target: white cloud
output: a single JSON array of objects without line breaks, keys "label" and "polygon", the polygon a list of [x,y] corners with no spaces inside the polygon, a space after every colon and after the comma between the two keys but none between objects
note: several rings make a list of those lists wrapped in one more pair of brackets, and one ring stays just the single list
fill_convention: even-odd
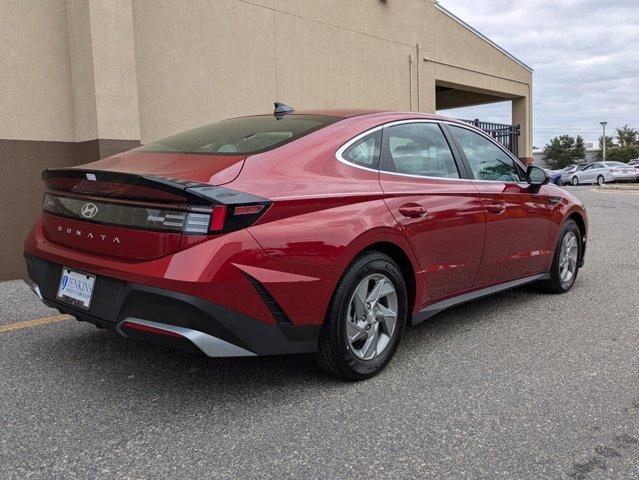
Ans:
[{"label": "white cloud", "polygon": [[[588,141],[595,141],[600,134],[599,121],[607,120],[609,127],[617,128],[627,124],[639,129],[639,0],[529,0],[523,3],[509,0],[440,0],[441,4],[534,69],[534,145],[541,146],[552,137],[563,133],[580,134]],[[509,105],[497,104],[443,113],[450,115],[506,122],[510,121]]]}]

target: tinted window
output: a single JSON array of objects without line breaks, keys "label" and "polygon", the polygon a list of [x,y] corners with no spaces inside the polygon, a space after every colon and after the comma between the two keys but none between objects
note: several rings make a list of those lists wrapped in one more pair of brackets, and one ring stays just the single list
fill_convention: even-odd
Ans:
[{"label": "tinted window", "polygon": [[470,164],[471,169],[476,179],[480,180],[503,181],[507,182],[510,181],[517,182],[521,181],[520,171],[513,159],[500,148],[491,141],[479,134],[461,127],[451,126],[451,129],[458,140]]},{"label": "tinted window", "polygon": [[138,151],[174,153],[203,153],[229,155],[254,153],[272,149],[340,120],[336,117],[315,115],[286,115],[278,118],[272,114],[263,116],[245,117],[226,120],[196,128],[143,146]]},{"label": "tinted window", "polygon": [[388,171],[421,176],[449,178],[461,178],[446,138],[438,125],[433,123],[409,123],[389,127],[389,146],[385,161],[381,168]]},{"label": "tinted window", "polygon": [[342,157],[349,162],[362,166],[370,168],[377,168],[377,163],[381,141],[381,129],[362,138],[355,142],[343,152]]}]

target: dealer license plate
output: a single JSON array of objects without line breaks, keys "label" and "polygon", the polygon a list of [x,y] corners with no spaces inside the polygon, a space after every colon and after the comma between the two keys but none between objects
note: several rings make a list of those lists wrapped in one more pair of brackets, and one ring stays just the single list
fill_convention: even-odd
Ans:
[{"label": "dealer license plate", "polygon": [[95,276],[63,267],[57,294],[58,299],[77,307],[88,309],[90,308],[95,282]]}]

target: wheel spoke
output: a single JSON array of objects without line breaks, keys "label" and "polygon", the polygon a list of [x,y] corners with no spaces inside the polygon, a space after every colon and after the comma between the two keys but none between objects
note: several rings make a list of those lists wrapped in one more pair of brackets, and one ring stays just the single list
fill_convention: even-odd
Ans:
[{"label": "wheel spoke", "polygon": [[367,298],[368,282],[364,281],[358,286],[354,294],[355,312],[356,310],[357,319],[359,320],[361,315],[367,313]]},{"label": "wheel spoke", "polygon": [[397,317],[397,313],[390,309],[380,304],[379,306],[380,312],[382,316],[381,320],[383,323],[387,334],[390,338],[392,336],[395,328]]},{"label": "wheel spoke", "polygon": [[377,348],[379,336],[379,328],[378,324],[374,324],[376,325],[368,332],[369,336],[362,348],[362,355],[364,359],[369,359],[374,358],[377,354]]},{"label": "wheel spoke", "polygon": [[383,286],[385,279],[376,280],[373,288],[368,296],[367,301],[372,306],[376,305],[380,297]]},{"label": "wheel spoke", "polygon": [[351,344],[363,339],[368,336],[367,332],[361,324],[363,322],[352,322],[348,321],[347,324],[347,335],[348,339]]}]

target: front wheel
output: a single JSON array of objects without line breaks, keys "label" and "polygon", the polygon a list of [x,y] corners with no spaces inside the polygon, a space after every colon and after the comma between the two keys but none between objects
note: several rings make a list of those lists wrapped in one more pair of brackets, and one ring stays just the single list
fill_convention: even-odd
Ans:
[{"label": "front wheel", "polygon": [[387,255],[374,251],[369,251],[357,258],[346,270],[333,295],[319,339],[319,349],[315,356],[316,363],[325,371],[339,378],[354,381],[367,379],[377,374],[389,363],[399,343],[406,322],[407,312],[407,293],[404,279],[398,265]]},{"label": "front wheel", "polygon": [[564,225],[559,236],[559,241],[557,245],[549,278],[540,282],[542,289],[550,293],[564,293],[569,291],[573,286],[578,274],[582,246],[580,229],[574,220],[570,219]]},{"label": "front wheel", "polygon": [[597,185],[601,186],[602,185],[605,183],[605,178],[601,175],[597,177]]},{"label": "front wheel", "polygon": [[572,178],[571,183],[574,186],[578,186],[579,184],[579,180],[576,176]]}]

